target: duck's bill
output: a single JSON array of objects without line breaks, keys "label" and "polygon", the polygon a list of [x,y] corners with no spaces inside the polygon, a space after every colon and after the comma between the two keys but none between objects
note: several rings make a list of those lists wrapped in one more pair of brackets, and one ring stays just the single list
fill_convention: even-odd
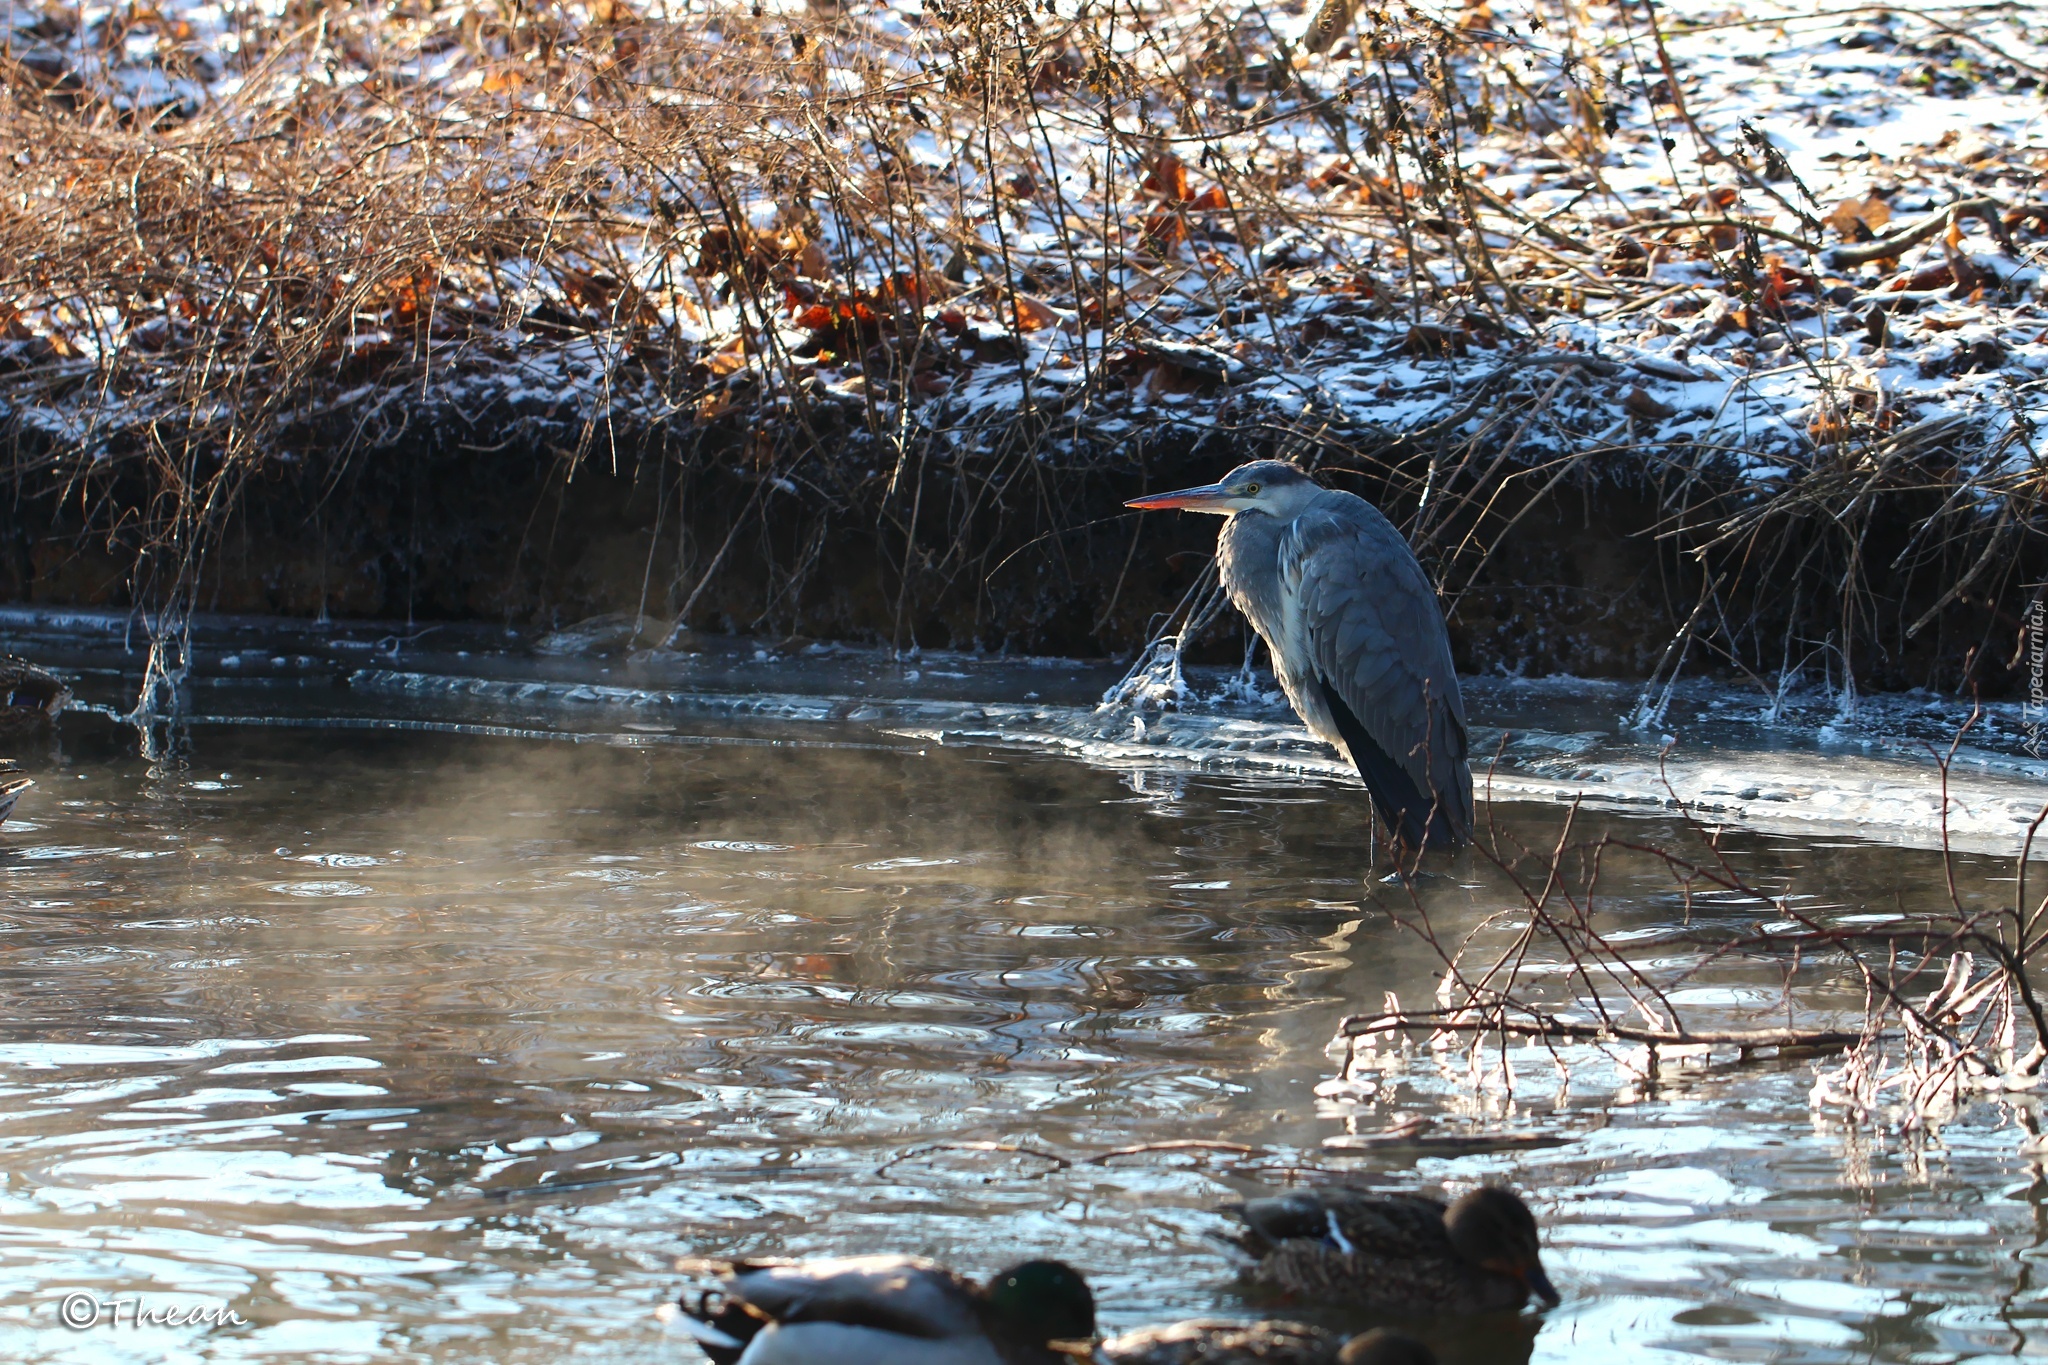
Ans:
[{"label": "duck's bill", "polygon": [[1223,484],[1212,484],[1152,495],[1125,502],[1126,507],[1142,510],[1221,510],[1231,501],[1232,495]]},{"label": "duck's bill", "polygon": [[1524,1276],[1525,1282],[1532,1293],[1547,1307],[1554,1307],[1561,1303],[1561,1296],[1539,1264],[1528,1268]]},{"label": "duck's bill", "polygon": [[1047,1342],[1047,1348],[1054,1353],[1089,1362],[1093,1365],[1108,1365],[1108,1359],[1101,1351],[1095,1341],[1087,1339],[1057,1340]]}]

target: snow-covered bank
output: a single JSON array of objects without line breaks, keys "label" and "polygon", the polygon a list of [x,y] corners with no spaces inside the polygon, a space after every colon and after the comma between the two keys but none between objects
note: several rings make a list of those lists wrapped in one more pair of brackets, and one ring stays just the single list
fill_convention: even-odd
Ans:
[{"label": "snow-covered bank", "polygon": [[[1763,4],[1370,10],[1314,53],[1302,4],[1251,13],[1176,0],[1076,7],[590,2],[508,14],[493,7],[327,6],[317,23],[272,3],[4,11],[6,119],[24,153],[0,167],[0,187],[27,209],[0,224],[0,419],[16,440],[16,494],[67,507],[46,538],[106,542],[119,576],[144,552],[197,555],[261,470],[325,485],[375,450],[405,464],[434,439],[477,451],[475,480],[510,446],[616,467],[643,452],[742,481],[736,521],[786,522],[797,508],[900,529],[899,605],[988,570],[979,515],[1038,516],[1015,572],[1034,572],[1100,514],[1046,479],[1198,449],[1205,461],[1272,449],[1344,471],[1398,515],[1458,600],[1523,563],[1495,554],[1532,505],[1598,478],[1630,484],[1660,509],[1675,617],[1756,668],[1827,653],[1900,681],[1950,681],[2011,657],[2039,499],[2033,440],[2048,359],[2041,287],[2044,32],[2034,9],[2008,4],[1898,11]],[[662,613],[703,608],[731,532],[722,525],[655,594]],[[816,559],[803,535],[769,567],[768,603],[802,600]],[[199,578],[127,587],[205,600]]]}]

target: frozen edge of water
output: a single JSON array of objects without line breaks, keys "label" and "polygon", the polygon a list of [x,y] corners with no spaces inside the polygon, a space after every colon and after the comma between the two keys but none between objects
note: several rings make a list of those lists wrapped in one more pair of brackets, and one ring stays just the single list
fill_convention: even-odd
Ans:
[{"label": "frozen edge of water", "polygon": [[[1062,706],[768,693],[738,694],[485,679],[368,668],[351,674],[350,687],[366,694],[596,718],[607,711],[808,723],[856,723],[926,743],[1038,749],[1117,770],[1287,773],[1356,785],[1351,767],[1296,724],[1186,712],[1145,715]],[[1634,811],[1691,809],[1704,823],[1738,825],[1770,833],[1843,833],[1911,847],[1939,848],[1943,837],[1943,788],[1931,764],[1896,755],[1820,754],[1810,749],[1672,746],[1660,760],[1658,747],[1594,732],[1511,731],[1474,726],[1474,754],[1493,755],[1475,776],[1493,799],[1550,801]],[[1947,837],[1955,850],[2013,857],[2048,796],[2048,784],[2012,772],[2025,766],[2003,755],[1953,765],[1947,783]],[[2048,839],[2035,857],[2048,859]]]}]

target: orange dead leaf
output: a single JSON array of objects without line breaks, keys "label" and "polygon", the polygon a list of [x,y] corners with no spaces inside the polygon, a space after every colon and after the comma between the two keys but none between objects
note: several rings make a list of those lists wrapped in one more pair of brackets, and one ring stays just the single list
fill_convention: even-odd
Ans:
[{"label": "orange dead leaf", "polygon": [[1188,174],[1185,163],[1172,151],[1163,151],[1156,157],[1149,172],[1141,184],[1142,189],[1176,203],[1185,202],[1190,198]]},{"label": "orange dead leaf", "polygon": [[1188,237],[1186,225],[1181,214],[1173,209],[1164,209],[1146,217],[1143,226],[1143,233],[1147,246],[1153,251],[1163,254]]},{"label": "orange dead leaf", "polygon": [[1193,211],[1215,211],[1228,209],[1230,205],[1226,194],[1220,186],[1211,186],[1190,202],[1188,207]]},{"label": "orange dead leaf", "polygon": [[411,320],[428,310],[440,282],[438,271],[429,269],[391,281],[385,287],[388,304],[396,320]]},{"label": "orange dead leaf", "polygon": [[1814,443],[1821,446],[1838,444],[1847,439],[1851,433],[1851,423],[1848,415],[1836,410],[1830,405],[1817,411],[1808,423],[1807,434]]},{"label": "orange dead leaf", "polygon": [[1030,295],[1019,292],[1014,295],[1016,307],[1016,323],[1018,331],[1033,331],[1056,325],[1060,320],[1060,313],[1048,304]]}]

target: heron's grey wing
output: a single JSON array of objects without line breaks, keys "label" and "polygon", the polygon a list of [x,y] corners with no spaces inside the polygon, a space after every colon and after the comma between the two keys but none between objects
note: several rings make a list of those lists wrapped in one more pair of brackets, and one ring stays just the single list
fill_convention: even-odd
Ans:
[{"label": "heron's grey wing", "polygon": [[912,1337],[937,1338],[973,1335],[981,1331],[972,1284],[931,1262],[901,1256],[874,1256],[813,1261],[746,1269],[736,1273],[725,1288],[729,1296],[743,1301],[768,1319],[783,1322],[833,1322],[884,1330]]},{"label": "heron's grey wing", "polygon": [[1446,629],[1434,589],[1401,534],[1370,504],[1349,494],[1331,494],[1294,519],[1280,543],[1279,558],[1291,626],[1317,676],[1315,682],[1383,817],[1410,844],[1455,845],[1470,837],[1472,797],[1464,713]]}]

